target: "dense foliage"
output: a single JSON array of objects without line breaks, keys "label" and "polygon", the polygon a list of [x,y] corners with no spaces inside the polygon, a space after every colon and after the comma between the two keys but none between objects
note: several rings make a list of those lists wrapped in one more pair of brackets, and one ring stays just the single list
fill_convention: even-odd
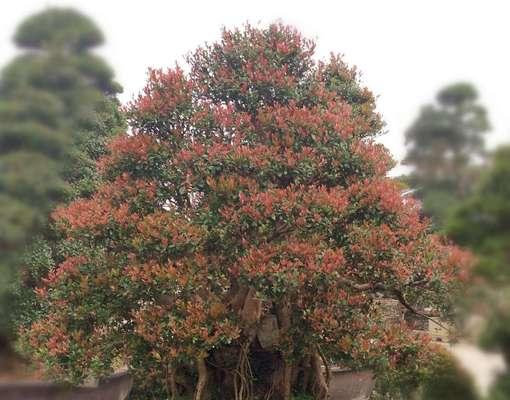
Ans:
[{"label": "dense foliage", "polygon": [[[398,184],[385,176],[393,162],[385,149],[374,141],[382,125],[371,93],[360,85],[356,72],[334,55],[326,62],[314,61],[314,44],[291,28],[274,24],[267,28],[224,31],[220,41],[200,48],[189,56],[189,73],[180,68],[151,71],[145,91],[126,109],[132,131],[111,141],[108,154],[97,163],[104,183],[88,198],[80,198],[53,213],[56,229],[62,237],[59,254],[63,257],[35,289],[40,303],[39,316],[22,328],[21,348],[45,366],[52,376],[77,382],[90,375],[107,375],[115,365],[125,363],[142,382],[159,383],[171,398],[189,394],[200,400],[207,396],[232,399],[264,398],[288,400],[293,393],[313,395],[313,399],[326,399],[329,375],[321,366],[334,363],[353,368],[371,368],[379,372],[417,371],[432,355],[426,338],[413,333],[404,322],[391,324],[384,320],[380,299],[392,296],[407,307],[448,315],[450,300],[470,257],[431,233],[415,200],[402,195]],[[49,259],[42,250],[34,264]]]},{"label": "dense foliage", "polygon": [[448,222],[448,234],[458,243],[469,247],[478,254],[479,262],[478,273],[492,282],[504,284],[510,282],[510,272],[508,268],[510,261],[509,245],[510,241],[510,205],[508,201],[510,194],[510,147],[506,146],[498,149],[493,156],[490,166],[482,177],[474,193],[462,202]]},{"label": "dense foliage", "polygon": [[433,373],[428,376],[424,381],[419,393],[422,400],[475,400],[479,399],[476,387],[471,377],[458,363],[452,356],[445,352],[435,360],[432,366]]},{"label": "dense foliage", "polygon": [[[508,200],[510,193],[510,146],[505,146],[498,149],[493,156],[490,166],[483,176],[475,192],[463,202],[449,220],[447,228],[450,235],[459,243],[470,248],[477,256],[478,262],[474,273],[485,282],[484,312],[488,318],[487,326],[482,338],[483,346],[501,351],[510,366],[510,273],[509,269],[510,261],[510,204]],[[506,374],[502,376],[495,388],[491,398],[498,399],[509,398],[510,390],[508,383],[510,377]]]},{"label": "dense foliage", "polygon": [[447,86],[438,92],[436,104],[430,104],[423,107],[419,115],[406,132],[406,141],[408,151],[405,162],[414,168],[406,180],[413,189],[417,189],[416,195],[422,201],[425,213],[432,218],[432,222],[439,228],[443,227],[449,212],[456,203],[470,192],[477,173],[476,163],[485,157],[484,134],[490,129],[486,110],[478,101],[478,93],[470,83],[458,83]]},{"label": "dense foliage", "polygon": [[121,89],[113,80],[113,73],[103,60],[91,53],[91,49],[102,42],[101,31],[87,18],[74,10],[58,9],[49,9],[30,17],[21,24],[15,35],[15,43],[24,51],[4,68],[0,80],[0,251],[0,303],[1,335],[5,336],[11,307],[8,290],[21,266],[21,257],[31,239],[40,234],[46,234],[49,214],[56,204],[67,198],[92,192],[96,185],[97,177],[94,160],[104,154],[106,140],[118,131],[123,124],[114,95]]}]

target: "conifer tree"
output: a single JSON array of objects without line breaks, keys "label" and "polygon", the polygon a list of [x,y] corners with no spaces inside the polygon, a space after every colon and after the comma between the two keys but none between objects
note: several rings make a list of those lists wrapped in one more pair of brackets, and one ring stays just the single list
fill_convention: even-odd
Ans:
[{"label": "conifer tree", "polygon": [[[489,166],[483,175],[475,191],[463,201],[448,220],[447,233],[458,243],[471,249],[477,256],[477,264],[475,270],[476,277],[482,278],[482,298],[478,300],[477,308],[481,307],[480,300],[485,309],[484,315],[487,319],[487,324],[481,338],[482,344],[489,349],[501,351],[508,366],[510,363],[510,204],[510,146],[506,145],[497,149],[493,155]],[[510,397],[510,374],[506,372],[500,376],[490,393],[489,399],[494,400],[506,399]]]},{"label": "conifer tree", "polygon": [[123,124],[115,95],[120,92],[120,86],[113,80],[113,72],[103,59],[93,54],[92,50],[103,42],[102,33],[89,18],[72,9],[50,8],[28,18],[18,27],[13,40],[22,53],[3,69],[0,79],[0,300],[1,335],[5,336],[7,314],[10,307],[8,289],[21,267],[22,257],[30,240],[36,236],[47,234],[49,212],[58,203],[76,195],[84,195],[92,191],[97,181],[94,160],[104,154],[106,139],[115,134]]},{"label": "conifer tree", "polygon": [[470,192],[476,173],[475,164],[485,157],[484,135],[489,129],[486,109],[478,102],[478,94],[474,86],[468,83],[461,82],[447,86],[438,92],[435,104],[430,104],[423,107],[418,117],[406,132],[406,141],[408,152],[404,162],[414,168],[406,179],[410,186],[415,189],[418,198],[422,200],[425,213],[431,216],[436,227],[441,228],[451,207]]}]

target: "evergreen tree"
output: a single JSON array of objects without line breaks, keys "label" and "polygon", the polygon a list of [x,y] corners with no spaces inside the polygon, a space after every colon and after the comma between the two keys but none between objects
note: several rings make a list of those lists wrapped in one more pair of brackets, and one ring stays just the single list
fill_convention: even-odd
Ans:
[{"label": "evergreen tree", "polygon": [[470,248],[477,254],[479,260],[477,274],[483,276],[487,281],[497,285],[506,285],[510,282],[510,204],[508,200],[510,196],[510,145],[500,148],[495,152],[490,167],[482,177],[478,186],[472,195],[462,202],[448,221],[447,228],[448,233],[457,243]]},{"label": "evergreen tree", "polygon": [[435,104],[426,105],[421,111],[417,119],[406,132],[406,143],[409,147],[407,155],[404,162],[413,167],[413,171],[406,179],[412,187],[418,189],[417,194],[422,201],[425,213],[432,217],[435,225],[441,227],[448,212],[455,203],[469,193],[474,174],[473,167],[477,160],[483,159],[485,152],[483,135],[490,129],[485,108],[478,103],[478,95],[476,90],[470,83],[457,83],[446,87],[439,91]]},{"label": "evergreen tree", "polygon": [[[99,57],[90,51],[103,42],[102,33],[89,18],[72,9],[51,8],[28,18],[19,27],[13,39],[22,53],[6,66],[0,79],[0,319],[5,322],[7,318],[6,314],[10,306],[8,289],[20,268],[21,258],[29,241],[37,235],[46,235],[49,212],[57,203],[78,194],[83,195],[93,190],[97,180],[94,171],[94,160],[104,153],[106,138],[116,133],[122,122],[115,95],[122,89],[114,80],[111,68]],[[4,322],[0,328],[0,334],[5,338],[7,326]]]},{"label": "evergreen tree", "polygon": [[[475,272],[477,276],[482,277],[486,284],[484,300],[488,321],[486,328],[482,336],[482,343],[485,347],[501,351],[508,365],[510,365],[510,204],[508,200],[510,196],[510,145],[499,148],[495,153],[491,165],[482,178],[475,192],[462,203],[448,221],[447,230],[450,236],[457,242],[472,249],[477,256],[478,262]],[[503,375],[493,389],[490,399],[505,399],[510,398],[509,373]]]}]

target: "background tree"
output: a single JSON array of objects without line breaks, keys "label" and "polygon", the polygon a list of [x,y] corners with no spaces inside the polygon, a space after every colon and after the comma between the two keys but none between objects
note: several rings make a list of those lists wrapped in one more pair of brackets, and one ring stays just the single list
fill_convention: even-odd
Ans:
[{"label": "background tree", "polygon": [[419,398],[423,400],[476,400],[480,398],[477,392],[476,387],[471,376],[460,366],[453,356],[449,354],[445,351],[441,356],[436,359],[433,365],[431,374],[425,378],[419,391]]},{"label": "background tree", "polygon": [[479,259],[477,270],[478,274],[485,277],[488,281],[498,284],[506,284],[510,282],[510,271],[508,267],[510,263],[510,205],[508,201],[510,194],[510,147],[506,146],[498,149],[494,154],[489,168],[482,177],[474,193],[461,203],[448,223],[447,229],[450,236],[459,244],[470,247],[477,255]]},{"label": "background tree", "polygon": [[198,49],[189,58],[189,75],[178,67],[167,71],[151,70],[147,87],[127,110],[132,132],[112,140],[109,154],[97,163],[104,181],[90,197],[80,198],[54,212],[55,227],[62,238],[58,259],[36,289],[40,314],[21,328],[20,349],[33,356],[53,377],[78,382],[90,375],[103,376],[120,363],[126,363],[140,382],[158,384],[172,400],[181,395],[238,399],[261,398],[290,400],[292,394],[303,393],[323,400],[328,393],[329,363],[355,368],[371,368],[379,372],[399,370],[417,373],[432,355],[427,339],[416,334],[406,325],[385,323],[379,299],[392,296],[409,309],[428,309],[444,317],[450,313],[449,301],[458,285],[457,277],[469,262],[469,256],[430,233],[415,201],[402,195],[400,186],[385,175],[393,163],[385,149],[373,140],[382,130],[372,94],[360,85],[356,73],[334,55],[326,63],[313,60],[314,44],[291,28],[274,24],[267,28],[224,31],[221,41]]},{"label": "background tree", "polygon": [[28,18],[19,27],[14,37],[15,44],[23,51],[2,72],[0,83],[0,304],[1,335],[4,343],[9,327],[6,323],[12,306],[7,288],[13,282],[21,264],[21,257],[29,241],[37,235],[46,233],[49,212],[59,202],[79,194],[85,195],[93,190],[97,179],[94,160],[104,153],[106,138],[116,133],[122,124],[115,95],[120,91],[119,85],[113,81],[113,72],[102,59],[91,53],[91,49],[101,44],[103,40],[101,32],[89,18],[71,9],[51,8]]},{"label": "background tree", "polygon": [[[488,318],[487,326],[482,338],[483,345],[489,348],[500,350],[503,354],[507,364],[510,365],[510,226],[510,205],[508,201],[510,194],[510,146],[505,146],[498,149],[493,156],[490,167],[483,176],[475,192],[462,203],[448,221],[447,230],[450,236],[457,242],[472,249],[479,259],[475,271],[477,276],[482,278],[487,290],[484,299],[484,312]],[[507,382],[510,378],[507,374],[500,379],[493,391],[492,398],[497,399],[509,398],[510,394],[510,388]]]},{"label": "background tree", "polygon": [[414,168],[411,173],[406,179],[411,187],[418,189],[417,196],[422,200],[425,213],[432,217],[434,224],[438,227],[442,227],[448,212],[455,203],[469,193],[475,172],[472,167],[485,156],[483,135],[490,129],[485,108],[478,103],[478,95],[476,90],[470,83],[457,83],[446,87],[439,91],[435,104],[426,105],[421,111],[418,117],[405,134],[408,147],[408,152],[404,162]]}]

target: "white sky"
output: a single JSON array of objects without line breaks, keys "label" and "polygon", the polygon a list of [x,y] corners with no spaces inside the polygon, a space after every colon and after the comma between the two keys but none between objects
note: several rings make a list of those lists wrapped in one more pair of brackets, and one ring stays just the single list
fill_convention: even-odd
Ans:
[{"label": "white sky", "polygon": [[55,0],[51,1],[27,0],[4,0],[0,17],[0,66],[5,65],[16,53],[11,41],[14,30],[23,18],[48,6],[73,6],[92,17],[104,32],[107,42],[99,51],[115,69],[118,81],[125,87],[120,100],[128,101],[143,87],[148,67],[172,67],[176,61],[182,62],[182,56],[204,42],[217,40],[222,26],[233,27],[248,21],[254,24],[278,20],[295,26],[307,36],[317,40],[317,55],[322,58],[332,51],[344,54],[347,63],[356,65],[363,74],[364,83],[379,97],[378,106],[387,124],[388,132],[381,140],[399,161],[405,153],[403,133],[416,116],[420,106],[431,99],[442,85],[459,80],[469,80],[479,88],[481,100],[489,110],[493,131],[487,139],[491,147],[510,140],[510,117],[508,97],[510,93],[510,2],[503,0],[352,0],[348,1],[298,0],[251,0],[201,0],[162,1],[152,0]]}]

